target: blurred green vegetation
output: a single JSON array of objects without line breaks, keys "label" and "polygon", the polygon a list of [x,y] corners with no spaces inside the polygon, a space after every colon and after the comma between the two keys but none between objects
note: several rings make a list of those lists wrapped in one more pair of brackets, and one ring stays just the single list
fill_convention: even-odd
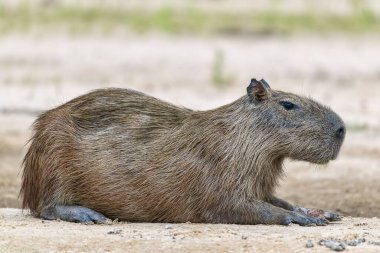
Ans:
[{"label": "blurred green vegetation", "polygon": [[87,7],[72,5],[62,5],[44,6],[25,1],[16,7],[10,8],[0,2],[0,34],[5,34],[13,32],[22,32],[41,29],[51,32],[65,30],[72,33],[86,33],[97,32],[108,33],[116,31],[125,30],[140,33],[155,31],[171,34],[224,34],[231,35],[315,33],[334,33],[338,32],[358,34],[369,33],[378,33],[380,29],[379,18],[361,0],[352,0],[353,12],[347,15],[328,14],[315,12],[311,9],[302,13],[287,13],[279,12],[275,8],[263,11],[248,10],[236,12],[230,11],[218,11],[201,9],[194,6],[178,9],[168,6],[164,6],[158,9],[150,10],[139,8],[106,8],[102,6],[93,6]]},{"label": "blurred green vegetation", "polygon": [[212,81],[215,86],[222,88],[229,86],[232,82],[232,78],[228,76],[226,76],[225,71],[225,54],[223,50],[219,49],[215,51],[214,56],[212,67],[211,76]]},{"label": "blurred green vegetation", "polygon": [[347,126],[348,131],[351,132],[360,132],[365,131],[369,129],[369,127],[367,123],[359,122],[350,122]]}]

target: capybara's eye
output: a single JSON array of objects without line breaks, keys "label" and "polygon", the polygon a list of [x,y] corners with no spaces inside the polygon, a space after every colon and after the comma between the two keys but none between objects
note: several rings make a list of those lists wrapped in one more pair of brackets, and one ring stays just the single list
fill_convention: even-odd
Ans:
[{"label": "capybara's eye", "polygon": [[296,108],[297,106],[291,102],[287,101],[280,101],[279,104],[283,106],[286,110],[292,110]]}]

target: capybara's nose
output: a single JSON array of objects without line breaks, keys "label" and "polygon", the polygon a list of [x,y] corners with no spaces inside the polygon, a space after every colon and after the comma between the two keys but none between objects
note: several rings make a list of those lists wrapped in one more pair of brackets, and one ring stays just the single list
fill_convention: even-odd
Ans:
[{"label": "capybara's nose", "polygon": [[341,125],[341,126],[338,127],[335,133],[335,136],[340,139],[343,139],[345,136],[346,131],[345,127]]}]

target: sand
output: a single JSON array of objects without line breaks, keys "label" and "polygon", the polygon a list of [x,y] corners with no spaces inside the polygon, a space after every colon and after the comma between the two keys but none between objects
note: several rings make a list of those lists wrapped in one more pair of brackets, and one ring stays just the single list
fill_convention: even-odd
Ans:
[{"label": "sand", "polygon": [[[379,252],[380,246],[372,243],[380,243],[380,220],[376,218],[355,218],[347,217],[340,222],[336,222],[325,227],[303,227],[296,225],[284,226],[270,225],[258,225],[252,226],[216,224],[193,224],[127,223],[117,222],[111,225],[86,225],[57,221],[44,221],[22,214],[19,209],[0,209],[0,249],[1,253],[12,252],[196,252],[322,252],[327,252],[331,250],[318,244],[319,240],[331,237],[344,240],[365,239],[365,242],[356,246],[346,247],[351,252]],[[314,247],[309,249],[305,247],[307,240],[312,240]]]}]

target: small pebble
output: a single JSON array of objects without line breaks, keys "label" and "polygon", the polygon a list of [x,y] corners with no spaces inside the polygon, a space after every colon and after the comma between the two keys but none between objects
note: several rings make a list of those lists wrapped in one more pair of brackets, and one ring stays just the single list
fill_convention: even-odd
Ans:
[{"label": "small pebble", "polygon": [[332,238],[327,238],[329,239],[324,239],[320,240],[319,244],[327,247],[335,251],[341,251],[345,250],[347,246],[356,246],[365,242],[366,242],[366,239],[365,238],[361,238],[352,240],[344,240]]},{"label": "small pebble", "polygon": [[242,235],[241,239],[242,238],[244,240],[246,240],[248,237],[246,235]]},{"label": "small pebble", "polygon": [[312,241],[310,240],[309,239],[306,243],[305,247],[307,248],[311,248],[315,246],[314,245]]},{"label": "small pebble", "polygon": [[346,244],[350,246],[356,246],[360,244],[365,242],[365,239],[363,238],[354,240],[350,241],[347,241]]},{"label": "small pebble", "polygon": [[115,229],[110,231],[106,234],[121,234],[122,232],[122,230],[120,229]]},{"label": "small pebble", "polygon": [[321,245],[323,245],[332,250],[337,251],[342,251],[346,249],[346,248],[345,244],[333,239],[325,239],[327,240],[322,240],[318,243]]},{"label": "small pebble", "polygon": [[380,246],[380,242],[369,241],[368,244],[373,245]]},{"label": "small pebble", "polygon": [[332,241],[327,241],[326,243],[325,241],[325,246],[333,250],[338,251],[342,251],[346,249],[344,248],[346,248],[344,244],[338,242]]},{"label": "small pebble", "polygon": [[366,226],[369,224],[367,223],[356,223],[358,224],[354,224],[354,226]]},{"label": "small pebble", "polygon": [[167,226],[166,224],[164,228],[167,229],[172,229],[173,227],[171,225],[167,224]]}]

